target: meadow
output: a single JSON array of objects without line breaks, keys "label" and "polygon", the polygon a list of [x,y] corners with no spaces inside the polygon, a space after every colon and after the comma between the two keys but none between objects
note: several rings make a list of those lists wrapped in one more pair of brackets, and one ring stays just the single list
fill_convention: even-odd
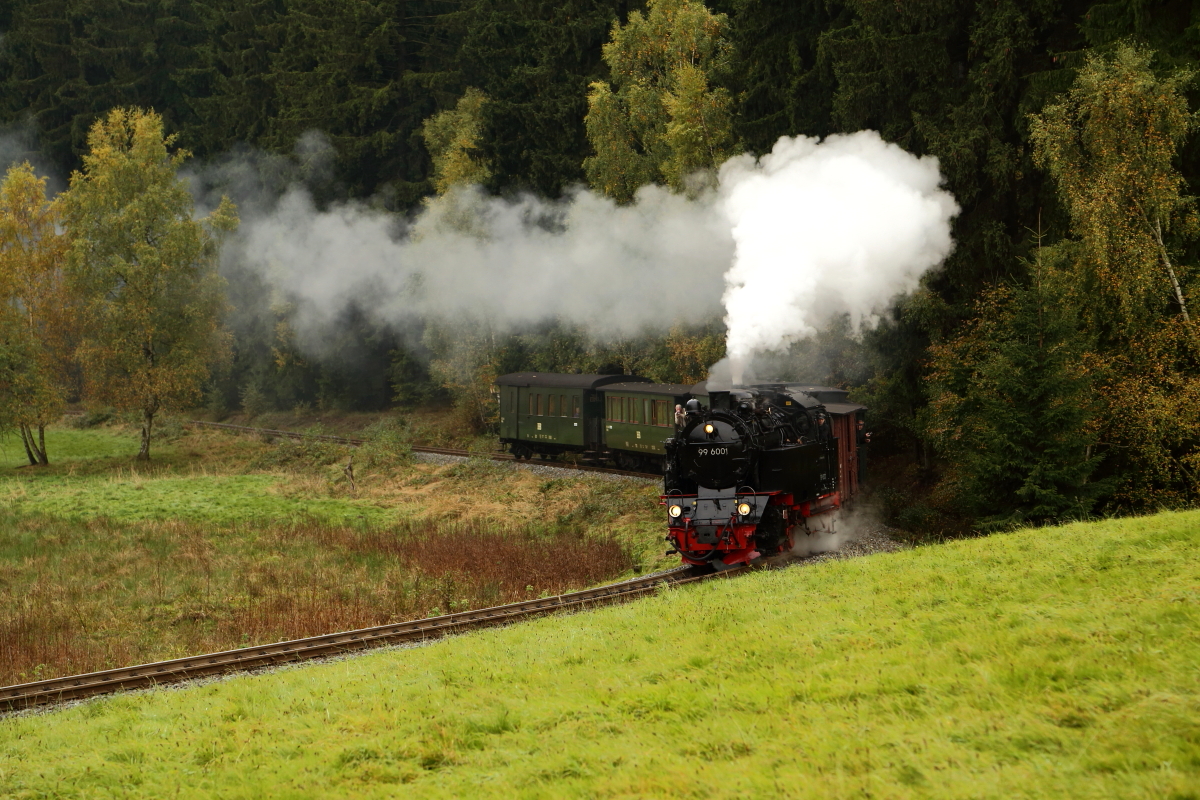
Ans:
[{"label": "meadow", "polygon": [[440,466],[414,460],[394,429],[382,428],[367,446],[353,451],[357,468],[353,485],[344,472],[351,450],[322,442],[274,442],[216,432],[179,429],[159,445],[150,465],[135,465],[136,437],[120,425],[96,429],[55,428],[50,433],[51,467],[21,468],[10,443],[0,468],[0,685],[360,627],[570,591],[661,564],[656,487],[642,482],[571,478],[550,480],[481,459]]},{"label": "meadow", "polygon": [[433,644],[175,690],[97,700],[48,714],[0,719],[0,795],[11,797],[430,797],[579,797],[1198,798],[1200,788],[1200,511],[1016,532],[852,560],[824,562],[676,589],[636,603],[469,634]]}]

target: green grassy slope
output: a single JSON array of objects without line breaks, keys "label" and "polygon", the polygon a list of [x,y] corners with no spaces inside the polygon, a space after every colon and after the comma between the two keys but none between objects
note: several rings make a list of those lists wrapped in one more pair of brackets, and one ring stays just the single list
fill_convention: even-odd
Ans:
[{"label": "green grassy slope", "polygon": [[183,452],[172,442],[157,443],[154,462],[140,465],[132,461],[139,441],[127,431],[104,429],[77,430],[55,427],[46,432],[51,458],[50,468],[29,468],[19,440],[9,436],[0,441],[0,513],[39,514],[83,520],[101,517],[124,521],[175,519],[227,524],[259,520],[318,518],[336,523],[357,522],[385,523],[394,521],[396,513],[373,502],[314,496],[309,491],[292,496],[278,488],[287,486],[288,476],[265,474],[228,474],[228,454],[262,446],[251,439],[231,437],[212,465],[198,452]]},{"label": "green grassy slope", "polygon": [[1200,512],[1031,531],[681,588],[629,605],[469,635],[434,645],[200,687],[103,700],[44,716],[0,720],[0,795],[15,797],[385,797],[648,797],[1169,797],[1200,798]]}]

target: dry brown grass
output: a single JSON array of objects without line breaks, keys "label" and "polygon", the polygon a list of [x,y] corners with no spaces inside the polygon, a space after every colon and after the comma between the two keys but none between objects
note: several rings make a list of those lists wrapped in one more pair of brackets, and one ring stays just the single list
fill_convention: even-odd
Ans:
[{"label": "dry brown grass", "polygon": [[544,534],[530,528],[492,526],[480,521],[407,524],[388,528],[337,526],[314,520],[262,528],[246,526],[223,529],[187,522],[124,524],[31,518],[0,523],[0,685],[355,628],[573,590],[616,577],[633,567],[631,552],[614,537],[584,537],[562,530]]}]

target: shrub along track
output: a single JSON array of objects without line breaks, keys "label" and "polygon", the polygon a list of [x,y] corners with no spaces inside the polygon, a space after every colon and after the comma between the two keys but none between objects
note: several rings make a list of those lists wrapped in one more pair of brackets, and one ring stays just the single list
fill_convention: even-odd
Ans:
[{"label": "shrub along track", "polygon": [[[314,439],[352,446],[361,446],[367,442],[363,439],[323,434],[311,434],[300,432],[259,428],[222,423],[199,421],[186,421],[184,425],[195,427],[203,427],[224,430],[236,433],[244,433],[281,438],[300,439]],[[544,461],[545,466],[584,471],[653,479],[660,479],[661,475],[596,466],[575,464],[570,462],[556,462]],[[410,446],[413,452],[465,457],[479,454],[467,450],[418,446]],[[485,455],[492,460],[501,461],[518,461],[512,454],[500,452],[495,452]]]},{"label": "shrub along track", "polygon": [[498,625],[564,609],[579,609],[624,601],[651,593],[666,585],[677,585],[739,574],[749,568],[744,567],[717,573],[701,574],[693,567],[679,567],[662,573],[581,591],[494,607],[302,639],[46,680],[0,688],[0,711],[11,711],[67,702],[120,691],[146,688],[220,674],[267,668],[289,663],[338,655],[384,645],[431,640],[472,629]]}]

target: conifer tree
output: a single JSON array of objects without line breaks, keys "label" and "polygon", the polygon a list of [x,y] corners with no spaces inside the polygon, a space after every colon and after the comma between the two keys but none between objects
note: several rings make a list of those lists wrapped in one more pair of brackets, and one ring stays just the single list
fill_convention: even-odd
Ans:
[{"label": "conifer tree", "polygon": [[1092,453],[1096,440],[1094,421],[1096,406],[1084,356],[1084,339],[1079,330],[1075,311],[1060,289],[1063,273],[1056,273],[1046,262],[1061,258],[1064,249],[1039,255],[1033,270],[1036,279],[1030,287],[1000,286],[986,293],[976,306],[976,316],[951,340],[931,347],[931,402],[925,413],[928,434],[949,464],[944,483],[963,509],[981,518],[983,527],[1044,522],[1088,514],[1108,486],[1090,479],[1101,458]]},{"label": "conifer tree", "polygon": [[164,409],[184,407],[198,399],[212,363],[225,355],[229,346],[220,320],[225,307],[224,283],[215,270],[220,233],[237,227],[236,212],[227,198],[206,220],[194,220],[192,197],[176,173],[189,153],[171,149],[175,137],[164,135],[162,119],[156,114],[135,109],[115,109],[91,128],[83,170],[72,175],[70,188],[63,198],[65,221],[73,239],[67,262],[68,278],[85,303],[85,330],[79,350],[88,399],[142,414],[140,460],[148,459],[155,416]]}]

